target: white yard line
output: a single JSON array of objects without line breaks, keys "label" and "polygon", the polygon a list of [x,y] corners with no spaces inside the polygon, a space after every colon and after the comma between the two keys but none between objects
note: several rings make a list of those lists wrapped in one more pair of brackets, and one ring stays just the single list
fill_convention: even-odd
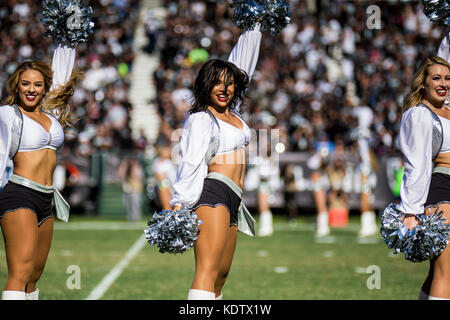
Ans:
[{"label": "white yard line", "polygon": [[114,267],[92,291],[86,299],[87,300],[96,300],[100,299],[128,265],[129,263],[137,254],[144,246],[146,244],[145,235],[141,235],[128,251],[119,263],[114,266]]}]

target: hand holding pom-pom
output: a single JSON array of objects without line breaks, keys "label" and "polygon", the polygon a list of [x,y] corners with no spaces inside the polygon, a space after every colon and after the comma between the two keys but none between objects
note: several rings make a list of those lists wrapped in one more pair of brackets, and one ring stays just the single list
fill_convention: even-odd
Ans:
[{"label": "hand holding pom-pom", "polygon": [[393,249],[395,254],[401,252],[405,254],[405,259],[414,262],[420,262],[431,259],[438,256],[446,247],[448,243],[448,238],[450,233],[449,224],[445,222],[445,217],[443,217],[443,211],[438,211],[438,207],[430,215],[422,214],[416,215],[417,225],[410,229],[403,223],[405,214],[396,209],[395,205],[392,203],[385,208],[382,218],[380,232],[387,246]]},{"label": "hand holding pom-pom", "polygon": [[450,2],[447,0],[422,0],[424,7],[424,13],[432,22],[436,23],[441,26],[450,26]]},{"label": "hand holding pom-pom", "polygon": [[277,34],[290,23],[290,19],[289,4],[283,0],[235,0],[232,5],[232,7],[236,7],[233,18],[233,20],[240,29],[247,30],[253,30],[257,23],[261,23],[261,31],[268,32],[273,35]]},{"label": "hand holding pom-pom", "polygon": [[86,0],[43,0],[43,8],[41,21],[46,29],[46,35],[54,40],[55,43],[62,43],[72,45],[88,41],[88,36],[93,32],[94,23],[91,20],[92,8],[86,4]]},{"label": "hand holding pom-pom", "polygon": [[199,228],[198,228],[202,221],[197,219],[197,215],[193,212],[190,212],[189,207],[183,207],[179,210],[164,210],[159,213],[155,212],[152,218],[148,222],[148,228],[144,230],[146,238],[150,245],[159,247],[159,251],[162,253],[168,252],[173,254],[182,253],[194,246],[197,239]]}]

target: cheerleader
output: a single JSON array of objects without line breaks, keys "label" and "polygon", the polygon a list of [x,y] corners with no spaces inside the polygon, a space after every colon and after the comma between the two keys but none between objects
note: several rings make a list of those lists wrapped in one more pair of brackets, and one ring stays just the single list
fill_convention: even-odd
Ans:
[{"label": "cheerleader", "polygon": [[[406,215],[402,223],[409,229],[414,228],[418,223],[415,215],[423,213],[429,213],[437,207],[439,211],[443,210],[446,221],[450,221],[450,134],[450,108],[447,101],[450,87],[450,53],[449,49],[450,33],[441,42],[437,56],[432,56],[423,60],[414,75],[410,91],[405,97],[403,107],[404,112],[401,121],[397,144],[404,157],[404,175],[400,192],[401,202],[395,207]],[[439,256],[430,260],[430,266],[428,275],[422,286],[419,299],[450,299],[450,249],[448,245]],[[435,139],[439,136],[443,139]]]},{"label": "cheerleader", "polygon": [[[38,300],[39,290],[36,285],[43,272],[51,245],[53,229],[53,201],[56,208],[57,217],[67,222],[70,208],[53,184],[53,175],[56,165],[56,152],[63,146],[64,132],[63,128],[71,124],[70,108],[67,103],[74,90],[76,84],[80,79],[80,74],[76,72],[72,73],[75,57],[75,48],[59,44],[54,51],[52,65],[39,61],[27,61],[19,65],[10,78],[8,84],[8,96],[0,108],[0,182],[4,187],[0,194],[0,223],[3,233],[8,271],[8,278],[2,293],[2,300]],[[7,182],[5,169],[8,159],[12,159],[14,168],[11,176]]]},{"label": "cheerleader", "polygon": [[185,123],[180,145],[181,149],[181,160],[178,168],[176,181],[173,186],[173,193],[170,203],[175,211],[186,205],[197,213],[198,219],[202,221],[198,238],[194,247],[195,255],[195,274],[191,288],[188,293],[188,300],[213,300],[222,298],[222,290],[231,266],[236,244],[238,230],[254,237],[254,220],[241,201],[246,163],[245,150],[250,141],[250,129],[238,113],[257,62],[261,38],[259,23],[253,29],[245,31],[240,37],[227,62],[219,60],[211,60],[203,65],[195,81],[193,92],[194,100],[190,115]]}]

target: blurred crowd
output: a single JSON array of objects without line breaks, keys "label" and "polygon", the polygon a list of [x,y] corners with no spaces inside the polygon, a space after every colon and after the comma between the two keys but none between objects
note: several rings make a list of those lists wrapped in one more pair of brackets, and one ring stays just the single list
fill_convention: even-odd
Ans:
[{"label": "blurred crowd", "polygon": [[[252,129],[266,128],[279,129],[286,151],[312,151],[317,149],[318,142],[328,141],[332,144],[341,139],[350,152],[354,147],[357,134],[355,130],[365,121],[369,130],[370,146],[378,157],[395,151],[394,141],[400,120],[402,97],[407,93],[413,73],[420,59],[435,53],[446,30],[430,22],[423,12],[421,1],[384,1],[369,3],[365,1],[291,0],[290,4],[291,22],[279,35],[264,34],[256,73],[251,84],[243,114]],[[186,88],[190,89],[201,64],[211,58],[227,59],[241,32],[232,21],[233,11],[228,1],[178,1],[164,0],[164,5],[168,12],[165,27],[160,30],[159,44],[161,52],[161,64],[155,74],[158,90],[158,105],[162,120],[174,129],[182,125],[188,105],[184,99]],[[379,29],[370,26],[369,15],[366,11],[369,4],[376,4],[380,10],[381,25]],[[357,114],[362,107],[370,107],[368,116]]]},{"label": "blurred crowd", "polygon": [[[422,1],[366,1],[290,0],[291,23],[277,35],[263,34],[259,59],[241,114],[252,129],[277,129],[280,137],[275,151],[282,153],[306,152],[322,155],[322,165],[311,166],[305,161],[280,167],[276,178],[272,180],[273,190],[280,189],[287,195],[285,203],[295,216],[296,204],[288,199],[292,192],[314,189],[313,182],[307,181],[312,170],[320,170],[331,190],[335,177],[329,174],[350,163],[342,163],[342,158],[348,156],[356,160],[356,180],[348,171],[343,181],[355,181],[345,188],[359,194],[363,185],[359,173],[366,169],[357,166],[357,162],[371,162],[371,188],[376,188],[377,180],[374,171],[378,170],[377,160],[387,157],[399,157],[395,142],[402,113],[401,107],[403,96],[408,92],[413,74],[419,62],[428,55],[436,55],[440,41],[448,30],[433,23],[424,15]],[[164,26],[157,27],[149,18],[150,39],[160,51],[161,62],[154,75],[158,91],[157,103],[161,121],[160,134],[170,138],[173,130],[182,127],[189,105],[188,96],[201,65],[209,59],[217,58],[226,60],[242,32],[233,21],[234,8],[225,0],[211,1],[163,0],[167,15]],[[246,189],[259,185],[263,175],[251,171],[262,171],[254,161],[249,167],[246,182]],[[370,151],[362,154],[361,146]],[[397,168],[387,168],[388,173]]]},{"label": "blurred crowd", "polygon": [[[357,154],[357,139],[363,135],[368,141],[375,158],[395,154],[395,139],[400,122],[402,98],[408,90],[414,70],[421,59],[435,53],[446,30],[430,22],[424,14],[421,1],[373,1],[289,0],[291,23],[278,35],[263,34],[258,64],[248,92],[242,115],[252,129],[278,129],[283,152],[314,152],[326,145],[329,151],[342,145],[346,153]],[[61,157],[67,170],[67,185],[89,183],[91,156],[97,151],[112,151],[136,154],[152,146],[157,150],[171,141],[173,131],[182,127],[189,105],[188,96],[201,65],[211,58],[227,59],[242,30],[232,21],[234,8],[230,6],[230,1],[160,0],[167,13],[163,24],[149,14],[145,22],[146,32],[149,42],[143,49],[160,57],[160,63],[153,75],[157,90],[156,103],[160,119],[159,136],[154,140],[141,135],[137,140],[132,138],[130,124],[130,111],[132,107],[128,99],[134,56],[133,41],[140,4],[140,0],[100,0],[89,2],[93,9],[94,32],[87,43],[77,46],[76,67],[85,73],[84,80],[70,101],[73,110],[79,120],[66,136],[65,146]],[[2,100],[6,97],[7,80],[19,63],[28,59],[38,59],[50,62],[54,46],[52,40],[43,36],[44,30],[40,21],[41,1],[27,0],[5,0],[0,3],[0,84]],[[371,13],[365,12],[371,3],[379,7],[380,25],[368,23]],[[278,173],[284,175],[293,168]]]}]

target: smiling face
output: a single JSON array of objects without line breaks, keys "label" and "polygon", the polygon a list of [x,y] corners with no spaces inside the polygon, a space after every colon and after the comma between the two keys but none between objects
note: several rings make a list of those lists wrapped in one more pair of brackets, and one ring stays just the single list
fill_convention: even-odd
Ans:
[{"label": "smiling face", "polygon": [[234,77],[232,74],[227,80],[227,76],[225,70],[223,70],[218,80],[215,82],[210,94],[211,103],[213,107],[225,108],[228,107],[234,96],[235,90]]},{"label": "smiling face", "polygon": [[428,74],[424,81],[422,88],[423,88],[423,99],[429,102],[434,106],[442,106],[446,98],[449,93],[450,85],[450,70],[447,66],[440,64],[434,64],[427,68],[429,69],[427,71]]},{"label": "smiling face", "polygon": [[40,103],[44,96],[45,90],[45,86],[44,77],[42,73],[36,70],[28,69],[22,73],[19,79],[17,89],[18,97],[19,95],[20,106],[28,110],[36,108]]}]

